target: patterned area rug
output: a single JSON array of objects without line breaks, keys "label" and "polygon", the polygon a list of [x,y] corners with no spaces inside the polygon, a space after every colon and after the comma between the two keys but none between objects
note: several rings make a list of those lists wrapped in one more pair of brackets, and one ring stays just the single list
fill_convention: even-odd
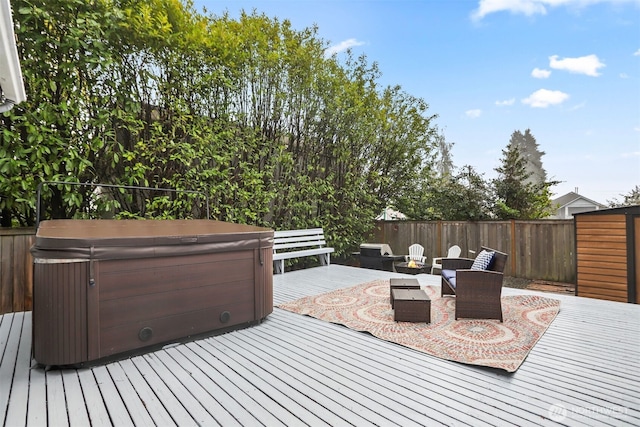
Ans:
[{"label": "patterned area rug", "polygon": [[497,320],[467,319],[455,320],[455,297],[439,297],[439,288],[428,286],[423,288],[431,299],[431,323],[395,322],[389,300],[390,293],[388,280],[379,280],[315,296],[306,297],[277,306],[282,309],[343,325],[358,331],[365,331],[381,339],[403,345],[443,359],[469,364],[493,367],[512,372],[516,371],[559,312],[560,304],[558,300],[532,295],[502,296],[503,324]]}]

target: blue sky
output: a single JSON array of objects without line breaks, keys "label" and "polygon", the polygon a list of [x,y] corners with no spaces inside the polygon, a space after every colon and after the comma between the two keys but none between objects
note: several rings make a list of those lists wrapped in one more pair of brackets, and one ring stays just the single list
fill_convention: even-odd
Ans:
[{"label": "blue sky", "polygon": [[379,81],[382,85],[400,85],[405,92],[425,100],[430,106],[429,113],[438,115],[435,124],[442,129],[448,142],[453,142],[453,162],[458,167],[471,165],[488,180],[497,177],[494,168],[500,165],[501,153],[515,130],[530,129],[544,154],[542,161],[549,178],[563,182],[552,189],[556,197],[577,189],[581,195],[603,203],[628,193],[640,182],[640,0],[244,0],[238,1],[194,0],[195,9],[219,15],[226,11],[236,18],[241,10],[250,12],[254,9],[270,17],[289,20],[297,30],[317,24],[318,34],[338,55],[349,46],[356,56],[365,54],[369,62],[376,62],[382,75]]}]

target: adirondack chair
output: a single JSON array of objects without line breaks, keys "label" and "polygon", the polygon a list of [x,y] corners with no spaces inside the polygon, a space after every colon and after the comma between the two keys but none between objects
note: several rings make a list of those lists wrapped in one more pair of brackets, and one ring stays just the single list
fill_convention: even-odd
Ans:
[{"label": "adirondack chair", "polygon": [[[454,245],[449,248],[446,258],[456,258],[460,256],[461,252],[461,248],[456,245]],[[437,257],[432,260],[431,274],[433,274],[434,269],[437,269],[442,270],[442,259],[446,257]]]},{"label": "adirondack chair", "polygon": [[405,261],[407,262],[411,260],[424,264],[427,258],[423,256],[424,251],[424,247],[422,245],[415,243],[417,244],[412,244],[409,248],[409,255],[405,255]]}]

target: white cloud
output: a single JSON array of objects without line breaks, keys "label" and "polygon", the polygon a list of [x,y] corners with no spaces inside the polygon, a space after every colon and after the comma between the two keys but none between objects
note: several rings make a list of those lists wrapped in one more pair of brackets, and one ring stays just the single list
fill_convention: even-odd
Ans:
[{"label": "white cloud", "polygon": [[555,55],[549,57],[550,63],[549,65],[551,68],[568,71],[572,73],[584,74],[590,76],[599,76],[598,69],[607,66],[601,62],[595,54],[585,56],[573,58],[558,59],[559,57]]},{"label": "white cloud", "polygon": [[345,51],[351,47],[364,45],[366,43],[356,40],[355,38],[351,38],[343,41],[326,49],[325,56],[329,57],[336,53],[339,53]]},{"label": "white cloud", "polygon": [[640,49],[639,49],[632,55],[636,56],[640,56]]},{"label": "white cloud", "polygon": [[635,151],[637,152],[622,153],[622,157],[625,158],[627,158],[640,157],[640,151]]},{"label": "white cloud", "polygon": [[557,105],[562,103],[568,99],[569,95],[560,91],[556,91],[544,89],[540,89],[529,96],[529,97],[522,100],[522,103],[529,105],[535,108],[546,108],[552,105]]},{"label": "white cloud", "polygon": [[479,20],[492,13],[503,11],[507,11],[518,14],[519,13],[529,16],[536,14],[546,14],[546,8],[542,2],[534,0],[480,0],[478,7],[479,8],[472,13],[472,19]]},{"label": "white cloud", "polygon": [[540,15],[546,15],[548,7],[556,7],[560,6],[575,7],[585,7],[591,4],[602,3],[607,3],[618,4],[627,2],[632,4],[638,0],[479,0],[478,8],[472,12],[471,18],[477,21],[492,13],[507,11],[516,14],[523,14],[527,16]]},{"label": "white cloud", "polygon": [[535,78],[541,79],[545,79],[549,77],[551,75],[551,71],[543,69],[535,68],[531,71],[531,76]]},{"label": "white cloud", "polygon": [[510,106],[514,104],[515,102],[515,98],[511,98],[511,99],[501,101],[497,101],[494,103],[498,106]]},{"label": "white cloud", "polygon": [[628,79],[629,77],[629,75],[625,73],[622,73],[618,76],[623,79]]},{"label": "white cloud", "polygon": [[474,109],[470,110],[467,110],[465,113],[466,116],[472,119],[475,119],[481,116],[482,112],[482,110],[478,109]]}]

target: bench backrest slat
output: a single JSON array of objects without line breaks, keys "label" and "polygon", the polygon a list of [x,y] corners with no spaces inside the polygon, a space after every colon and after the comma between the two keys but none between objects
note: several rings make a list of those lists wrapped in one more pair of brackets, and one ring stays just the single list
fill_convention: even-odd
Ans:
[{"label": "bench backrest slat", "polygon": [[315,228],[313,229],[291,230],[274,231],[274,238],[287,237],[291,237],[311,235],[318,235],[323,236],[323,228]]},{"label": "bench backrest slat", "polygon": [[285,249],[295,248],[308,247],[320,247],[326,245],[326,241],[322,240],[314,240],[316,241],[294,242],[275,245],[274,243],[274,250]]},{"label": "bench backrest slat", "polygon": [[322,247],[327,244],[324,237],[323,228],[317,228],[313,229],[274,231],[274,243],[273,248],[274,252],[283,249],[287,249],[309,247]]},{"label": "bench backrest slat", "polygon": [[293,242],[312,242],[317,241],[324,240],[324,236],[319,236],[316,235],[312,236],[294,237],[274,238],[274,244],[279,244]]}]

